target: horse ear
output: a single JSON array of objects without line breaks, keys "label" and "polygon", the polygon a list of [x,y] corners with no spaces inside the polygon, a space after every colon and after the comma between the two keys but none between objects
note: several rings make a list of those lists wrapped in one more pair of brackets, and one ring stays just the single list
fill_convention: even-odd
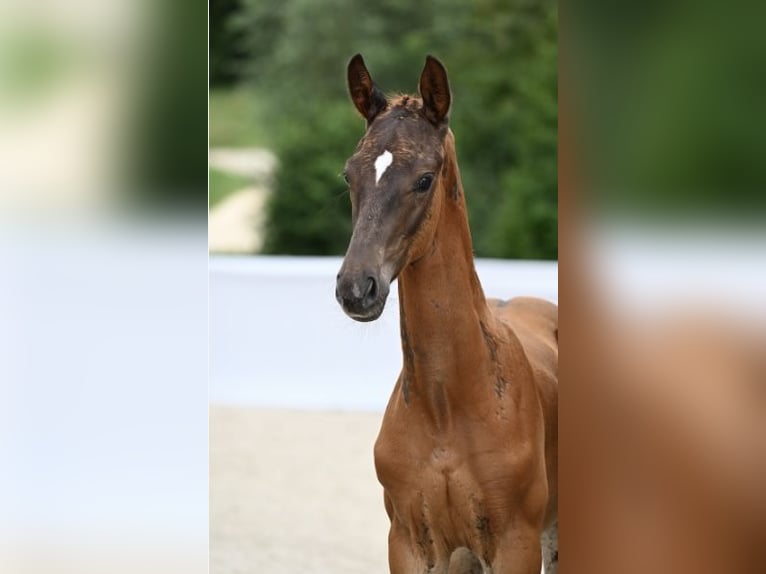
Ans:
[{"label": "horse ear", "polygon": [[349,62],[347,70],[347,76],[349,92],[352,100],[356,108],[359,112],[367,121],[368,125],[372,122],[375,117],[387,107],[387,101],[384,95],[378,87],[374,83],[366,67],[361,54],[356,54]]},{"label": "horse ear", "polygon": [[429,54],[426,58],[426,62],[420,78],[419,89],[423,102],[423,110],[425,115],[432,123],[439,125],[447,119],[450,108],[451,100],[451,95],[446,70],[440,61]]}]

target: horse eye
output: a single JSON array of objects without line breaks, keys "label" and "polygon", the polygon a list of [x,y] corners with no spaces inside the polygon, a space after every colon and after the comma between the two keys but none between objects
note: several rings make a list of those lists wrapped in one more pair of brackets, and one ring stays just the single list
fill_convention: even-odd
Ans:
[{"label": "horse eye", "polygon": [[429,190],[433,181],[434,175],[429,173],[422,176],[417,182],[414,187],[414,191],[419,192],[424,192]]}]

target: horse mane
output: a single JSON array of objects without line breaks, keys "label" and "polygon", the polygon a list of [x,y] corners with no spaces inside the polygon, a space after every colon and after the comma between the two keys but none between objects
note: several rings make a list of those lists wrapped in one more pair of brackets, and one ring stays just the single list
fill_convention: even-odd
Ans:
[{"label": "horse mane", "polygon": [[398,108],[413,112],[421,112],[423,105],[422,100],[418,97],[409,94],[395,93],[387,96],[388,105],[389,109]]}]

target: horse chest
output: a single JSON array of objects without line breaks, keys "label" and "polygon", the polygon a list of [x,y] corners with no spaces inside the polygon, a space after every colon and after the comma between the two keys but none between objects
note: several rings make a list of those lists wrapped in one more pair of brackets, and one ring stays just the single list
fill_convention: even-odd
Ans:
[{"label": "horse chest", "polygon": [[500,467],[503,456],[483,456],[467,452],[462,445],[449,443],[442,438],[406,441],[390,440],[383,432],[374,452],[378,476],[392,505],[395,518],[417,537],[426,537],[417,544],[427,543],[450,547],[469,545],[475,548],[484,546],[488,540],[490,518],[506,500],[507,488],[504,482],[509,473]]}]

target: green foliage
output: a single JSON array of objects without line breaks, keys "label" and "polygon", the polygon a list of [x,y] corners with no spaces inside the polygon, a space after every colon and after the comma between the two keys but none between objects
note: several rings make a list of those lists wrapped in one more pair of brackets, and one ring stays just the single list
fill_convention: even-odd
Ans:
[{"label": "green foliage", "polygon": [[246,178],[218,170],[213,168],[209,168],[208,173],[209,205],[211,208],[232,193],[248,186],[251,182]]},{"label": "green foliage", "polygon": [[81,56],[74,47],[49,33],[29,27],[9,31],[0,41],[0,107],[10,106],[23,107],[35,104],[54,90],[61,81],[71,75],[75,68],[77,61]]},{"label": "green foliage", "polygon": [[580,142],[578,171],[585,172],[590,188],[597,194],[595,200],[608,209],[636,216],[689,219],[751,216],[762,212],[766,205],[766,164],[763,160],[766,132],[763,128],[763,103],[766,99],[766,61],[761,30],[766,12],[766,4],[754,3],[745,10],[722,9],[719,2],[657,3],[648,9],[620,10],[587,1],[577,13],[572,35],[577,41],[568,61],[572,74],[570,96],[577,119],[589,129],[577,131],[584,136]]},{"label": "green foliage", "polygon": [[478,254],[499,257],[556,259],[557,255],[557,81],[557,15],[555,2],[484,2],[464,20],[465,34],[472,39],[451,54],[449,62],[455,103],[451,124],[456,136],[459,159],[468,201],[475,247]]},{"label": "green foliage", "polygon": [[242,0],[211,0],[209,7],[209,14],[210,20],[209,81],[212,86],[231,85],[241,77],[241,63],[247,57],[246,44],[246,33],[238,23],[238,16],[242,10]]},{"label": "green foliage", "polygon": [[238,88],[218,88],[210,90],[209,97],[209,112],[211,118],[209,132],[209,143],[211,147],[267,147],[271,145],[269,134],[265,128],[264,121],[267,111],[266,107],[258,93],[240,87]]},{"label": "green foliage", "polygon": [[[264,249],[268,253],[330,254],[343,252],[350,236],[350,204],[345,184],[340,174],[344,159],[352,150],[359,126],[357,122],[348,122],[347,102],[335,102],[301,115],[304,121],[290,123],[285,126],[278,139],[280,166],[277,172],[275,189],[269,205],[270,215]],[[318,132],[322,137],[311,137]],[[314,107],[307,102],[308,109]]]},{"label": "green foliage", "polygon": [[369,3],[351,0],[285,0],[245,0],[236,21],[250,32],[249,57],[246,76],[268,107],[263,126],[280,161],[275,190],[270,203],[265,248],[270,253],[344,253],[350,233],[350,207],[340,171],[364,131],[364,123],[357,115],[346,93],[345,66],[352,54],[361,51],[377,83],[388,92],[415,92],[426,53],[439,57],[449,69],[453,98],[451,120],[467,197],[476,252],[483,256],[530,258],[557,258],[557,8],[554,0],[478,0],[472,3],[455,0],[438,0],[427,3],[393,0]]}]

